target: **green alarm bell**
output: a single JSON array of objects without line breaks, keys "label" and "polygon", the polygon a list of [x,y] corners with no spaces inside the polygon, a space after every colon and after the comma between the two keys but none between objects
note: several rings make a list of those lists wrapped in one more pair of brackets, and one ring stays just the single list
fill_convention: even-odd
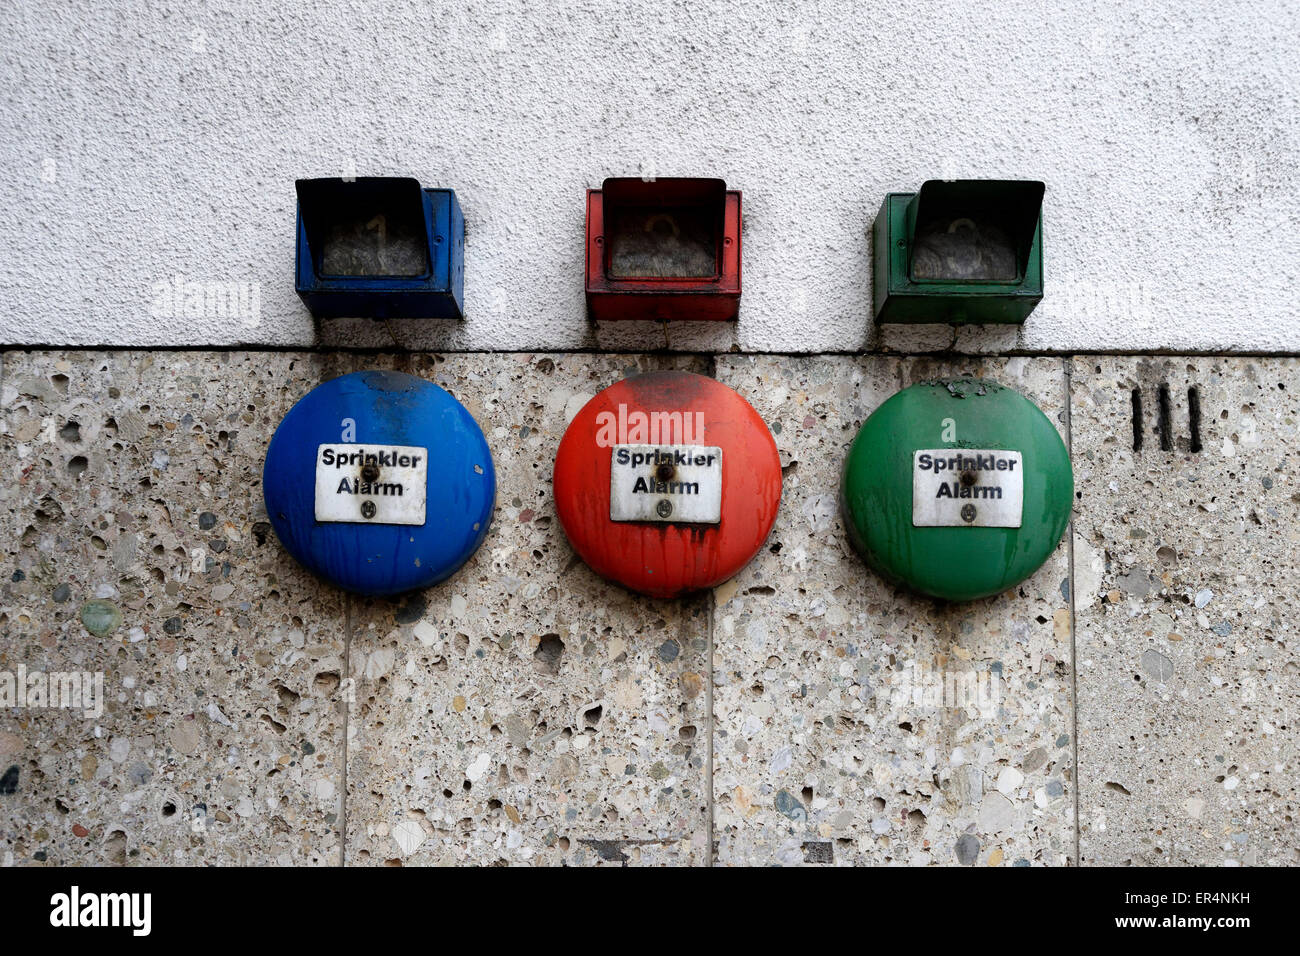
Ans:
[{"label": "green alarm bell", "polygon": [[929,596],[950,601],[969,601],[997,594],[1030,577],[1051,556],[1069,522],[1074,495],[1072,467],[1064,444],[1055,427],[1035,404],[1014,390],[994,382],[965,378],[918,383],[899,392],[882,404],[863,425],[848,453],[842,480],[841,503],[851,543],[871,567],[887,579]]}]

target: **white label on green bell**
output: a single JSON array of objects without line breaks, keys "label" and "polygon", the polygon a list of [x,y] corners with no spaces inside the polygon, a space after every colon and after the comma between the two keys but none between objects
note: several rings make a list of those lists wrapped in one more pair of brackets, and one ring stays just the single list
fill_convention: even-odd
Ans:
[{"label": "white label on green bell", "polygon": [[720,447],[685,445],[627,445],[614,445],[611,452],[610,519],[614,521],[638,521],[672,523],[718,524],[721,516],[722,452]]},{"label": "white label on green bell", "polygon": [[1019,528],[1022,522],[1023,500],[1023,459],[1019,451],[946,448],[914,451],[913,474],[913,525],[917,527],[992,527]]},{"label": "white label on green bell", "polygon": [[341,443],[318,445],[315,473],[315,521],[420,526],[425,525],[428,473],[428,450],[424,447]]}]

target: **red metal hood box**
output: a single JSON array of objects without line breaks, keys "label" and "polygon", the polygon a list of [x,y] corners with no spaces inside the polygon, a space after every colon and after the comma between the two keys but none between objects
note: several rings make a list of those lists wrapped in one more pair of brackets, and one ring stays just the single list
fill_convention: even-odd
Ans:
[{"label": "red metal hood box", "polygon": [[736,320],[741,294],[741,192],[727,189],[724,180],[713,178],[657,178],[652,180],[624,177],[604,179],[601,189],[588,189],[585,282],[588,311],[592,320]]},{"label": "red metal hood box", "polygon": [[759,414],[735,391],[711,378],[685,371],[648,373],[615,383],[588,402],[571,421],[557,451],[553,480],[557,514],[572,547],[595,572],[640,593],[656,598],[670,598],[723,583],[745,566],[762,547],[776,518],[782,490],[780,460],[772,434]]}]

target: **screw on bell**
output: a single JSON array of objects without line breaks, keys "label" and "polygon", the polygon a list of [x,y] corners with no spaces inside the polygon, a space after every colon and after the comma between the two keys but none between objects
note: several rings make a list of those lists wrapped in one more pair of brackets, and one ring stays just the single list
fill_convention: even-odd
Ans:
[{"label": "screw on bell", "polygon": [[673,510],[672,503],[666,499],[661,499],[656,506],[656,513],[662,518],[666,518],[670,516]]},{"label": "screw on bell", "polygon": [[670,462],[664,461],[657,465],[655,473],[658,480],[663,482],[670,481],[676,474],[676,467]]},{"label": "screw on bell", "polygon": [[374,462],[367,462],[362,468],[360,474],[361,478],[368,483],[372,483],[377,482],[380,476],[380,470],[378,464]]},{"label": "screw on bell", "polygon": [[367,519],[373,518],[377,512],[376,504],[371,500],[367,500],[362,502],[360,507],[361,515]]}]

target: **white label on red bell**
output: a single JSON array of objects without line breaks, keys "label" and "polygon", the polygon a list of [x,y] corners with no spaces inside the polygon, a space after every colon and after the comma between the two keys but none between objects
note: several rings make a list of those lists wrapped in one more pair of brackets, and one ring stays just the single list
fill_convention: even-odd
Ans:
[{"label": "white label on red bell", "polygon": [[372,444],[340,444],[318,445],[315,474],[315,519],[319,522],[335,522],[421,526],[425,524],[428,468],[428,449],[421,447]]},{"label": "white label on red bell", "polygon": [[614,521],[715,524],[721,520],[722,452],[720,447],[688,445],[658,445],[624,444],[613,446],[611,453],[610,518]]},{"label": "white label on red bell", "polygon": [[1021,451],[946,448],[914,451],[913,474],[913,525],[917,527],[991,527],[1020,528],[1022,521],[1023,499],[1023,463]]}]

